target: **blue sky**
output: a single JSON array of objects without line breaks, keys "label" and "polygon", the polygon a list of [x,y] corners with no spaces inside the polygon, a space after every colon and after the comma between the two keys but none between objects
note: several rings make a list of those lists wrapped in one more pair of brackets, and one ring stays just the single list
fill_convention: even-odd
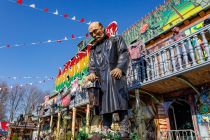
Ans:
[{"label": "blue sky", "polygon": [[[28,76],[56,76],[58,72],[58,68],[64,66],[62,65],[77,53],[77,44],[82,40],[71,40],[60,43],[52,43],[36,45],[29,45],[33,42],[60,39],[64,38],[65,36],[70,37],[73,33],[76,37],[78,36],[85,35],[87,32],[88,25],[80,23],[47,13],[35,10],[31,8],[18,5],[18,4],[9,2],[8,0],[0,0],[0,46],[8,44],[24,43],[29,44],[23,47],[6,48],[0,49],[0,80],[8,81],[9,84],[16,84],[14,83],[22,84],[31,82],[33,83],[37,83],[39,79],[29,79],[26,81],[25,79],[13,80],[6,78],[2,78],[2,76],[15,76],[19,77]],[[158,6],[162,4],[164,0],[23,0],[23,3],[28,4],[36,4],[36,8],[48,8],[50,12],[54,12],[56,8],[60,14],[68,13],[70,17],[75,16],[79,19],[84,17],[86,22],[93,21],[100,21],[105,26],[114,20],[118,22],[118,32],[121,33],[139,20]],[[44,89],[53,90],[53,79],[44,84],[36,84]]]}]

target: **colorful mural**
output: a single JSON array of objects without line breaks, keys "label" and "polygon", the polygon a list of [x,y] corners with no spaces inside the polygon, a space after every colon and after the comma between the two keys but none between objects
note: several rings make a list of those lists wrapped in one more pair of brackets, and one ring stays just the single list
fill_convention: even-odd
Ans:
[{"label": "colorful mural", "polygon": [[203,27],[203,21],[189,28],[182,32],[187,36],[191,34],[194,33]]},{"label": "colorful mural", "polygon": [[123,33],[123,37],[124,37],[126,42],[128,45],[137,39],[144,40],[142,41],[146,42],[150,40],[154,37],[158,35],[163,33],[165,31],[170,29],[179,23],[183,21],[196,13],[197,13],[206,7],[210,6],[210,1],[208,0],[170,0],[165,3],[152,12],[137,23],[134,25],[129,29]]},{"label": "colorful mural", "polygon": [[210,136],[210,89],[207,89],[203,90],[203,91],[198,98],[197,103],[197,112],[198,112],[196,116],[197,116],[197,120],[199,129],[201,136],[201,137],[205,138],[209,138]]}]

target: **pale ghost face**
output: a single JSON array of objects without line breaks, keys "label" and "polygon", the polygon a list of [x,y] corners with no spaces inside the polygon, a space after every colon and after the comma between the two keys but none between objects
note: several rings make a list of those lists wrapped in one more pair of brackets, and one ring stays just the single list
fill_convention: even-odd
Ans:
[{"label": "pale ghost face", "polygon": [[101,41],[105,36],[105,31],[103,26],[98,22],[92,22],[89,26],[89,28],[88,29],[90,34],[95,40],[97,42]]}]

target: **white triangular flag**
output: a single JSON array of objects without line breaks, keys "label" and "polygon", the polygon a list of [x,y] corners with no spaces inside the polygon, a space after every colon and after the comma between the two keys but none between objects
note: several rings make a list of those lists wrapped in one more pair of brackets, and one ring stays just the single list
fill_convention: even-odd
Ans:
[{"label": "white triangular flag", "polygon": [[64,40],[68,40],[67,36],[66,38],[65,36]]},{"label": "white triangular flag", "polygon": [[52,14],[58,15],[58,10],[56,8],[56,11]]},{"label": "white triangular flag", "polygon": [[91,23],[91,21],[87,23],[86,24],[90,25]]},{"label": "white triangular flag", "polygon": [[15,44],[14,46],[19,46],[19,44]]},{"label": "white triangular flag", "polygon": [[35,4],[31,4],[30,6],[29,4],[29,7],[34,8],[36,7]]},{"label": "white triangular flag", "polygon": [[76,20],[76,17],[75,16],[70,19],[75,20]]},{"label": "white triangular flag", "polygon": [[29,85],[32,85],[32,83],[29,83]]},{"label": "white triangular flag", "polygon": [[52,41],[50,40],[46,41],[50,43]]}]

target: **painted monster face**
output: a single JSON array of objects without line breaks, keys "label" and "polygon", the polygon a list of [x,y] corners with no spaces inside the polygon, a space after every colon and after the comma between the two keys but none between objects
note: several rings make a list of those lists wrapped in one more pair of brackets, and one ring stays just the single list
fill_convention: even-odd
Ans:
[{"label": "painted monster face", "polygon": [[89,30],[90,35],[94,38],[96,42],[100,42],[105,36],[105,31],[103,26],[98,22],[92,22],[89,26],[88,30]]}]

